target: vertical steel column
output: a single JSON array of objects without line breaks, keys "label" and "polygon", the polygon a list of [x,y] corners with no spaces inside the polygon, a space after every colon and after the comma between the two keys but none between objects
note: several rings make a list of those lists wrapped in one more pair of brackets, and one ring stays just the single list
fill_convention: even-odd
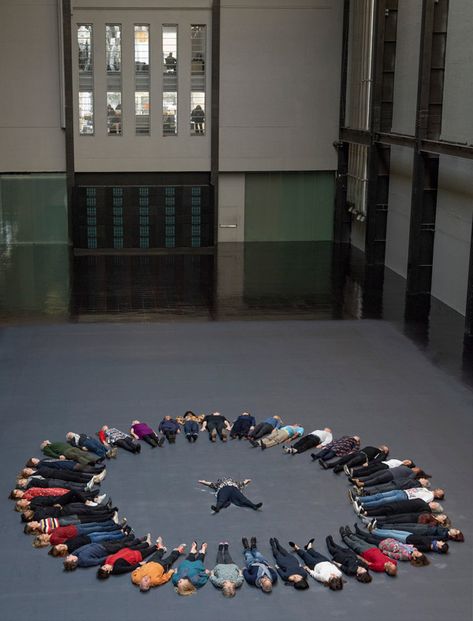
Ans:
[{"label": "vertical steel column", "polygon": [[73,237],[73,192],[75,184],[74,140],[73,88],[72,67],[72,51],[71,0],[60,0],[62,3],[62,20],[64,55],[64,94],[65,116],[65,144],[66,166],[67,205],[68,213],[68,231],[69,243],[72,243]]},{"label": "vertical steel column", "polygon": [[438,180],[439,156],[421,152],[421,140],[426,139],[439,138],[441,126],[441,109],[443,94],[443,77],[445,62],[445,46],[448,9],[448,0],[423,0],[421,30],[418,84],[414,159],[408,258],[405,315],[406,319],[427,319],[430,311],[430,301],[432,274]]},{"label": "vertical steel column", "polygon": [[212,70],[211,81],[211,169],[210,182],[213,192],[213,198],[214,236],[213,245],[218,244],[218,194],[219,186],[218,182],[219,172],[219,125],[220,109],[219,105],[220,85],[220,33],[221,11],[221,4],[220,0],[213,0],[212,7],[212,37],[211,52],[212,56],[211,63]]},{"label": "vertical steel column", "polygon": [[468,279],[467,298],[465,322],[465,336],[464,340],[465,348],[465,354],[468,354],[473,357],[473,221],[472,224],[470,247],[470,251],[469,272]]},{"label": "vertical steel column", "polygon": [[[335,243],[350,243],[351,219],[346,209],[347,187],[348,157],[348,143],[340,141],[333,145],[337,150],[338,158],[336,178],[335,206],[334,211],[334,224],[333,239]],[[339,128],[345,127],[347,90],[348,57],[350,0],[344,0],[341,66],[340,103],[339,116]]]}]

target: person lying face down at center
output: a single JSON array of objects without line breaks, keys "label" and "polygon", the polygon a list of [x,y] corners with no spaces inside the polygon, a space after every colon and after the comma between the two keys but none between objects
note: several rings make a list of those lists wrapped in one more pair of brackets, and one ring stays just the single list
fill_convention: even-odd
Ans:
[{"label": "person lying face down at center", "polygon": [[241,507],[248,507],[257,510],[261,508],[264,503],[260,502],[255,504],[244,495],[241,490],[251,482],[251,479],[246,479],[243,481],[238,481],[230,477],[226,477],[213,482],[202,480],[197,481],[201,484],[205,485],[214,490],[217,498],[216,504],[211,506],[212,512],[217,513],[222,509],[234,504]]}]

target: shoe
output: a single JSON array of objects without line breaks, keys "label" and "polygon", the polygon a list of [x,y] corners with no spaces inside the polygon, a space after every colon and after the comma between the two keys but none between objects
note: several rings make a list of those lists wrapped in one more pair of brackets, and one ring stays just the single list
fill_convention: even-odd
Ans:
[{"label": "shoe", "polygon": [[295,549],[296,547],[296,546],[295,542],[291,541],[288,542],[289,547],[292,547],[290,548]]},{"label": "shoe", "polygon": [[255,549],[257,546],[257,541],[255,536],[251,537],[250,544],[251,549]]},{"label": "shoe", "polygon": [[318,460],[317,459],[317,455],[315,453],[311,453],[311,456],[310,454],[312,461]]},{"label": "shoe", "polygon": [[119,524],[118,515],[118,511],[115,511],[111,519],[117,524]]},{"label": "shoe", "polygon": [[118,447],[112,447],[111,452],[111,456],[112,458],[116,458],[118,453]]},{"label": "shoe", "polygon": [[265,444],[262,442],[261,443],[261,449],[264,450],[267,448]]},{"label": "shoe", "polygon": [[85,490],[88,491],[92,491],[93,488],[95,484],[95,477],[92,477],[85,486]]},{"label": "shoe", "polygon": [[105,506],[106,509],[111,510],[112,508],[112,501],[110,498]]},{"label": "shoe", "polygon": [[95,497],[94,500],[97,504],[99,504],[106,499],[106,494],[102,494]]},{"label": "shoe", "polygon": [[377,528],[377,522],[376,518],[374,518],[367,524],[367,528],[370,533]]},{"label": "shoe", "polygon": [[259,445],[258,441],[251,439],[249,439],[249,441],[252,447],[259,447]]},{"label": "shoe", "polygon": [[329,468],[325,461],[324,461],[320,459],[319,458],[318,462],[320,466],[324,469],[329,469]]},{"label": "shoe", "polygon": [[282,448],[284,453],[286,454],[290,452],[290,451],[289,447],[285,446],[284,444]]},{"label": "shoe", "polygon": [[122,528],[122,529],[126,536],[132,533],[133,531],[131,527],[132,526],[127,525]]},{"label": "shoe", "polygon": [[164,436],[159,439],[157,445],[158,443],[158,447],[162,447],[165,441],[165,437]]},{"label": "shoe", "polygon": [[347,493],[348,497],[349,500],[352,504],[356,502],[356,499],[353,493],[352,489],[348,489]]},{"label": "shoe", "polygon": [[127,518],[125,517],[123,517],[120,522],[120,526],[125,527],[127,524]]},{"label": "shoe", "polygon": [[343,468],[344,471],[347,476],[351,476],[350,470],[347,465],[344,465]]},{"label": "shoe", "polygon": [[244,549],[247,550],[249,549],[249,545],[248,540],[246,537],[243,537],[242,540],[242,544]]},{"label": "shoe", "polygon": [[339,532],[342,538],[345,536],[345,530],[343,526],[342,526],[340,527],[339,528]]},{"label": "shoe", "polygon": [[219,511],[219,510],[216,506],[212,505],[211,508],[214,513],[218,513]]},{"label": "shoe", "polygon": [[304,547],[305,550],[312,548],[312,545],[315,539],[313,538],[311,538]]},{"label": "shoe", "polygon": [[259,503],[255,504],[255,510],[256,510],[260,509],[263,505],[262,501],[261,503],[260,501]]},{"label": "shoe", "polygon": [[104,480],[106,476],[106,469],[105,469],[99,474],[94,476],[94,479],[96,479],[96,481],[100,482]]}]

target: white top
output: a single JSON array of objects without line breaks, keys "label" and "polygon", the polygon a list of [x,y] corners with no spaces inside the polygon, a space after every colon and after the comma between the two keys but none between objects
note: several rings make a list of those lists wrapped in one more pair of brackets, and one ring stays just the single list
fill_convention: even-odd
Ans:
[{"label": "white top", "polygon": [[314,430],[314,431],[309,434],[309,435],[313,435],[318,436],[321,442],[320,443],[321,447],[326,445],[332,441],[333,437],[331,433],[324,430]]},{"label": "white top", "polygon": [[387,468],[392,468],[401,466],[402,465],[402,461],[397,459],[391,459],[381,462],[385,464],[389,467]]},{"label": "white top", "polygon": [[309,574],[316,580],[325,583],[329,581],[332,577],[341,577],[342,573],[333,563],[326,561],[316,564],[313,570],[309,570]]},{"label": "white top", "polygon": [[433,492],[427,489],[422,487],[417,487],[419,488],[414,488],[403,490],[407,496],[408,499],[421,499],[428,503],[434,500],[434,496]]}]

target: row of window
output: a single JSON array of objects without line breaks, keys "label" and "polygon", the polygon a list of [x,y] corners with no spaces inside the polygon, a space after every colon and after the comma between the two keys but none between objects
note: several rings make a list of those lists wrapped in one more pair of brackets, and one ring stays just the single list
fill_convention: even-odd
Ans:
[{"label": "row of window", "polygon": [[[123,131],[122,98],[122,24],[105,24],[105,43],[106,99],[103,104],[106,108],[108,135],[121,135]],[[178,135],[178,73],[181,69],[178,57],[178,25],[163,25],[161,29],[162,71],[162,132],[164,136]],[[150,134],[150,120],[151,110],[150,101],[151,79],[150,54],[150,24],[134,24],[134,37],[135,135],[146,136]],[[96,104],[94,96],[94,24],[78,24],[77,31],[79,83],[79,134],[84,135],[91,135],[95,133],[94,108]],[[191,42],[190,91],[189,125],[191,135],[204,135],[206,122],[206,25],[191,25],[190,32]]]}]

